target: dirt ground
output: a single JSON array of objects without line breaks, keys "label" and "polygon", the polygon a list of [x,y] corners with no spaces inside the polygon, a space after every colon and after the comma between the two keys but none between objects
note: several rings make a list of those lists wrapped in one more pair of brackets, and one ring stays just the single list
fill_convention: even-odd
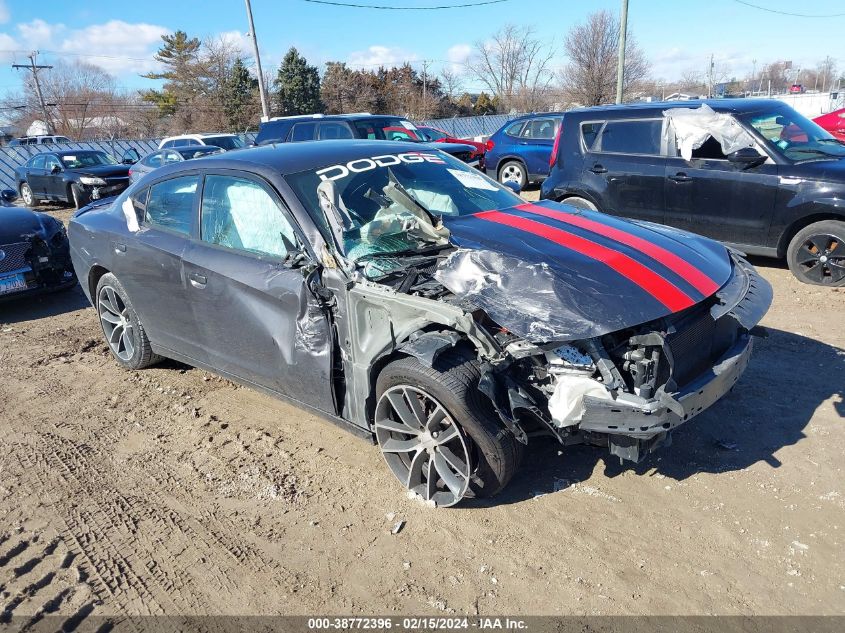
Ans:
[{"label": "dirt ground", "polygon": [[[756,264],[775,289],[775,304],[763,322],[771,337],[759,341],[749,369],[731,395],[675,433],[673,445],[634,468],[624,467],[597,448],[561,448],[548,442],[532,444],[519,474],[502,495],[486,503],[432,511],[407,498],[373,446],[308,413],[174,361],[141,372],[124,372],[111,360],[92,309],[78,288],[27,302],[0,305],[0,618],[58,613],[75,623],[92,614],[845,614],[845,423],[845,292],[800,285],[779,263],[759,259]],[[67,221],[70,211],[51,206],[48,211]]]}]

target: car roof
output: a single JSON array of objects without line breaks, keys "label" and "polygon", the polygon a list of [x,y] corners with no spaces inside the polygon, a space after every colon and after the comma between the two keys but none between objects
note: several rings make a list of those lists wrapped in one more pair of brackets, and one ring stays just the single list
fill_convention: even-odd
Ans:
[{"label": "car roof", "polygon": [[181,145],[176,147],[162,148],[155,150],[156,152],[167,151],[175,151],[177,152],[187,150],[196,150],[221,149],[216,146],[212,145],[207,145],[196,143],[188,145]]},{"label": "car roof", "polygon": [[736,98],[727,98],[725,99],[704,99],[630,103],[583,107],[570,110],[565,114],[575,114],[609,112],[621,113],[632,112],[641,113],[651,110],[662,110],[681,107],[692,108],[699,107],[704,104],[719,112],[741,113],[781,107],[786,104],[774,99]]},{"label": "car roof", "polygon": [[239,135],[232,133],[224,133],[192,133],[165,137],[162,141],[174,140],[179,139],[193,139],[198,138],[202,139],[210,137],[234,137]]},{"label": "car roof", "polygon": [[82,153],[89,153],[93,152],[106,154],[107,152],[97,149],[72,149],[68,150],[64,150],[48,152],[43,152],[46,154],[51,154],[59,156],[74,155]]},{"label": "car roof", "polygon": [[[354,160],[387,154],[425,151],[426,149],[401,141],[369,140],[343,140],[306,141],[293,143],[275,143],[218,154],[191,160],[189,166],[180,164],[163,168],[171,172],[183,169],[212,168],[247,169],[255,166],[285,175],[318,168],[337,163],[344,163]],[[431,147],[429,151],[439,151]]]}]

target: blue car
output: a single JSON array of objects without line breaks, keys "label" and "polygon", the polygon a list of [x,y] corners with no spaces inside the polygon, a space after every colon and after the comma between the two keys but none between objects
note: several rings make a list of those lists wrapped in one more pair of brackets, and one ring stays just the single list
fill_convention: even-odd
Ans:
[{"label": "blue car", "polygon": [[522,188],[532,181],[541,181],[549,175],[549,163],[555,137],[562,121],[563,114],[558,112],[527,115],[508,122],[489,138],[487,145],[487,152],[485,158],[486,174],[502,183],[513,182]]}]

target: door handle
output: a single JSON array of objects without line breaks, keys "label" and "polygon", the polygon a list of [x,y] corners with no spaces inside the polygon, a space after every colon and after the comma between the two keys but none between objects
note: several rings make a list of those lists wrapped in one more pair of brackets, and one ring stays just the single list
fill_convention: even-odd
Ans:
[{"label": "door handle", "polygon": [[126,245],[122,243],[114,243],[114,250],[116,254],[121,254],[126,252]]},{"label": "door handle", "polygon": [[692,181],[694,179],[683,172],[679,172],[674,175],[667,177],[671,180],[678,183],[683,183]]},{"label": "door handle", "polygon": [[608,170],[602,165],[598,163],[597,163],[593,165],[593,167],[588,171],[590,171],[595,174],[600,174],[607,173]]},{"label": "door handle", "polygon": [[196,288],[204,288],[207,283],[207,277],[196,273],[189,274],[189,280],[192,286]]}]

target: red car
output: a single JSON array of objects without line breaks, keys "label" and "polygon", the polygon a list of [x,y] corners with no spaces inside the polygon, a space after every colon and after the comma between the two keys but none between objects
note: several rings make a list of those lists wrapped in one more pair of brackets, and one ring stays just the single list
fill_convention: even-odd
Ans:
[{"label": "red car", "polygon": [[832,135],[837,139],[845,141],[845,108],[816,117],[813,121]]},{"label": "red car", "polygon": [[471,160],[479,159],[479,168],[483,169],[484,165],[484,154],[486,150],[486,145],[480,142],[452,137],[446,132],[437,128],[425,126],[417,126],[417,131],[419,136],[423,137],[423,140],[430,142],[435,142],[458,143],[473,146],[475,149],[471,156]]}]

